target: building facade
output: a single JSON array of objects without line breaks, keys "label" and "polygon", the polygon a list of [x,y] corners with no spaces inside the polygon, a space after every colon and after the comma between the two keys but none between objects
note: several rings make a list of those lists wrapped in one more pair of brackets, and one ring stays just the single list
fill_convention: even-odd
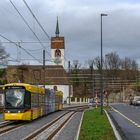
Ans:
[{"label": "building facade", "polygon": [[64,101],[69,97],[69,92],[73,93],[71,92],[73,91],[69,91],[69,83],[66,71],[64,70],[63,66],[57,65],[56,66],[50,65],[45,66],[45,68],[42,67],[44,66],[38,65],[10,65],[12,66],[8,66],[8,68],[6,70],[6,78],[8,83],[15,83],[19,82],[23,83],[27,83],[35,85],[46,86],[44,87],[53,89],[55,85],[56,87],[57,85],[57,89],[62,91],[64,93],[63,100]]}]

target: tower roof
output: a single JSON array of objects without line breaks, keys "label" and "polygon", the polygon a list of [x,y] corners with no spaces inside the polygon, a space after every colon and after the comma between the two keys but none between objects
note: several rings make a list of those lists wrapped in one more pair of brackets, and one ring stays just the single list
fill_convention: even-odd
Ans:
[{"label": "tower roof", "polygon": [[57,38],[59,35],[59,28],[58,17],[57,17],[56,29],[55,33]]}]

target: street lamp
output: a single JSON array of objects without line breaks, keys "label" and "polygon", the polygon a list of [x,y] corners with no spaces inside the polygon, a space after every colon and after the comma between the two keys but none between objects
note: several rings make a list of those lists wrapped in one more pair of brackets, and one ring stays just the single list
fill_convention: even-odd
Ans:
[{"label": "street lamp", "polygon": [[[92,96],[94,100],[94,90],[95,86],[93,86],[93,68],[94,60],[89,60],[88,62],[90,66],[91,74],[91,86]],[[94,78],[95,80],[95,77]],[[95,81],[94,82],[95,84]]]},{"label": "street lamp", "polygon": [[101,13],[101,61],[100,59],[101,63],[100,73],[100,77],[101,91],[100,95],[101,101],[101,116],[103,113],[103,73],[102,69],[103,65],[103,52],[102,45],[103,47],[102,38],[102,18],[103,16],[107,16],[107,14],[105,14]]},{"label": "street lamp", "polygon": [[46,83],[45,78],[45,50],[43,50],[43,86],[45,89],[45,81]]},{"label": "street lamp", "polygon": [[[69,96],[68,94],[69,98],[68,96],[69,100],[68,102],[70,103],[68,103],[70,106],[71,102],[71,97],[70,99],[71,95],[70,97],[71,93],[71,84],[69,81]],[[70,64],[71,66],[70,61],[68,61],[68,72],[69,70],[68,74],[69,72],[69,76],[70,78],[71,68]],[[68,80],[70,81],[70,79]]]}]

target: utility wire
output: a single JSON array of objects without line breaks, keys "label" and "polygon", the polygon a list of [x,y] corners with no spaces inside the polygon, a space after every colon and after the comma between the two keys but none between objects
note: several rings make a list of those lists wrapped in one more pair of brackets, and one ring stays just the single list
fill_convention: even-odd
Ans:
[{"label": "utility wire", "polygon": [[50,37],[47,32],[46,32],[41,24],[34,14],[29,6],[25,0],[23,0],[24,3],[34,18],[38,24],[45,34],[50,41]]},{"label": "utility wire", "polygon": [[42,49],[30,50],[32,49],[25,49],[29,51],[34,51],[32,52],[37,51],[42,51]]},{"label": "utility wire", "polygon": [[[14,61],[14,62],[20,62],[18,60],[10,56],[8,57],[11,58],[10,60],[7,61]],[[11,60],[12,59],[12,60]]]},{"label": "utility wire", "polygon": [[36,60],[40,63],[42,64],[42,62],[40,61],[38,61],[39,60],[35,57],[25,49],[16,43],[12,41],[0,34],[0,36],[11,43],[12,43],[20,48],[25,51],[25,52]]},{"label": "utility wire", "polygon": [[[31,44],[35,43],[36,44],[41,42],[31,41],[21,41],[20,43],[33,43]],[[1,43],[11,43],[6,41],[5,41],[1,41]],[[45,41],[40,41],[43,43],[49,43],[51,42]],[[20,42],[18,41],[14,41],[12,42],[18,43]]]},{"label": "utility wire", "polygon": [[45,48],[43,44],[42,44],[40,40],[32,29],[29,25],[27,21],[25,19],[21,14],[14,4],[11,0],[9,0],[12,5],[14,8],[18,13],[20,15],[24,22],[35,36],[40,43],[43,48]]},{"label": "utility wire", "polygon": [[[9,0],[12,5],[14,8],[18,13],[24,22],[28,27],[37,39],[40,43],[43,48],[46,48],[44,46],[38,37],[33,30],[29,25],[28,23],[19,11],[11,0]],[[46,51],[49,55],[51,57],[50,53],[47,51]]]},{"label": "utility wire", "polygon": [[[45,31],[43,27],[40,23],[38,19],[36,17],[27,3],[26,0],[22,0],[32,15],[38,24],[45,34],[50,41],[50,38],[46,31]],[[67,61],[65,57],[64,55],[64,59]]]},{"label": "utility wire", "polygon": [[[11,0],[9,0],[15,9],[21,17],[30,30],[31,30],[38,40],[43,47],[44,47],[44,46],[39,39],[35,33],[29,25],[25,19],[21,14],[17,8],[16,7]],[[39,25],[43,31],[46,31],[44,29],[39,22],[33,13],[28,5],[25,0],[23,0],[23,1],[31,13],[32,15],[36,20]],[[46,34],[49,39],[50,39],[50,38],[46,32],[43,32]],[[46,51],[49,55],[51,57],[50,53],[47,51]],[[67,61],[65,57],[63,58]]]},{"label": "utility wire", "polygon": [[[45,61],[51,62],[55,62],[53,60],[45,59]],[[33,59],[20,59],[23,60],[35,60]],[[39,59],[37,60],[41,60],[43,59]]]},{"label": "utility wire", "polygon": [[[38,19],[36,17],[27,3],[26,0],[22,0],[32,15],[38,24],[45,34],[50,41],[50,38],[46,31],[45,31],[43,27],[40,23]],[[66,61],[67,61],[65,57],[64,55],[65,62]]]}]

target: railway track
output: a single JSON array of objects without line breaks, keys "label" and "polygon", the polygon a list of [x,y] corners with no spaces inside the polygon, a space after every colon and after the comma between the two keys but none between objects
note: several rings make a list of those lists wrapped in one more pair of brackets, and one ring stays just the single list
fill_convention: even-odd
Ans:
[{"label": "railway track", "polygon": [[48,124],[45,125],[31,134],[24,138],[23,140],[32,140],[30,139],[35,140],[52,140],[57,134],[64,126],[74,115],[80,111],[81,112],[88,108],[89,107],[81,107],[79,108],[74,110],[73,108],[73,110],[69,110],[65,113],[54,120]]},{"label": "railway track", "polygon": [[78,111],[76,112],[80,111],[78,112],[84,111],[84,110],[89,108],[89,106],[87,105],[83,105],[85,106],[79,106],[71,107],[63,108],[64,111]]},{"label": "railway track", "polygon": [[70,109],[79,108],[84,107],[88,107],[88,105],[78,105],[76,106],[71,106],[65,107],[61,110]]},{"label": "railway track", "polygon": [[11,122],[8,121],[0,123],[0,135],[4,134],[12,130],[12,131],[24,125],[25,125],[25,123],[15,122]]}]

